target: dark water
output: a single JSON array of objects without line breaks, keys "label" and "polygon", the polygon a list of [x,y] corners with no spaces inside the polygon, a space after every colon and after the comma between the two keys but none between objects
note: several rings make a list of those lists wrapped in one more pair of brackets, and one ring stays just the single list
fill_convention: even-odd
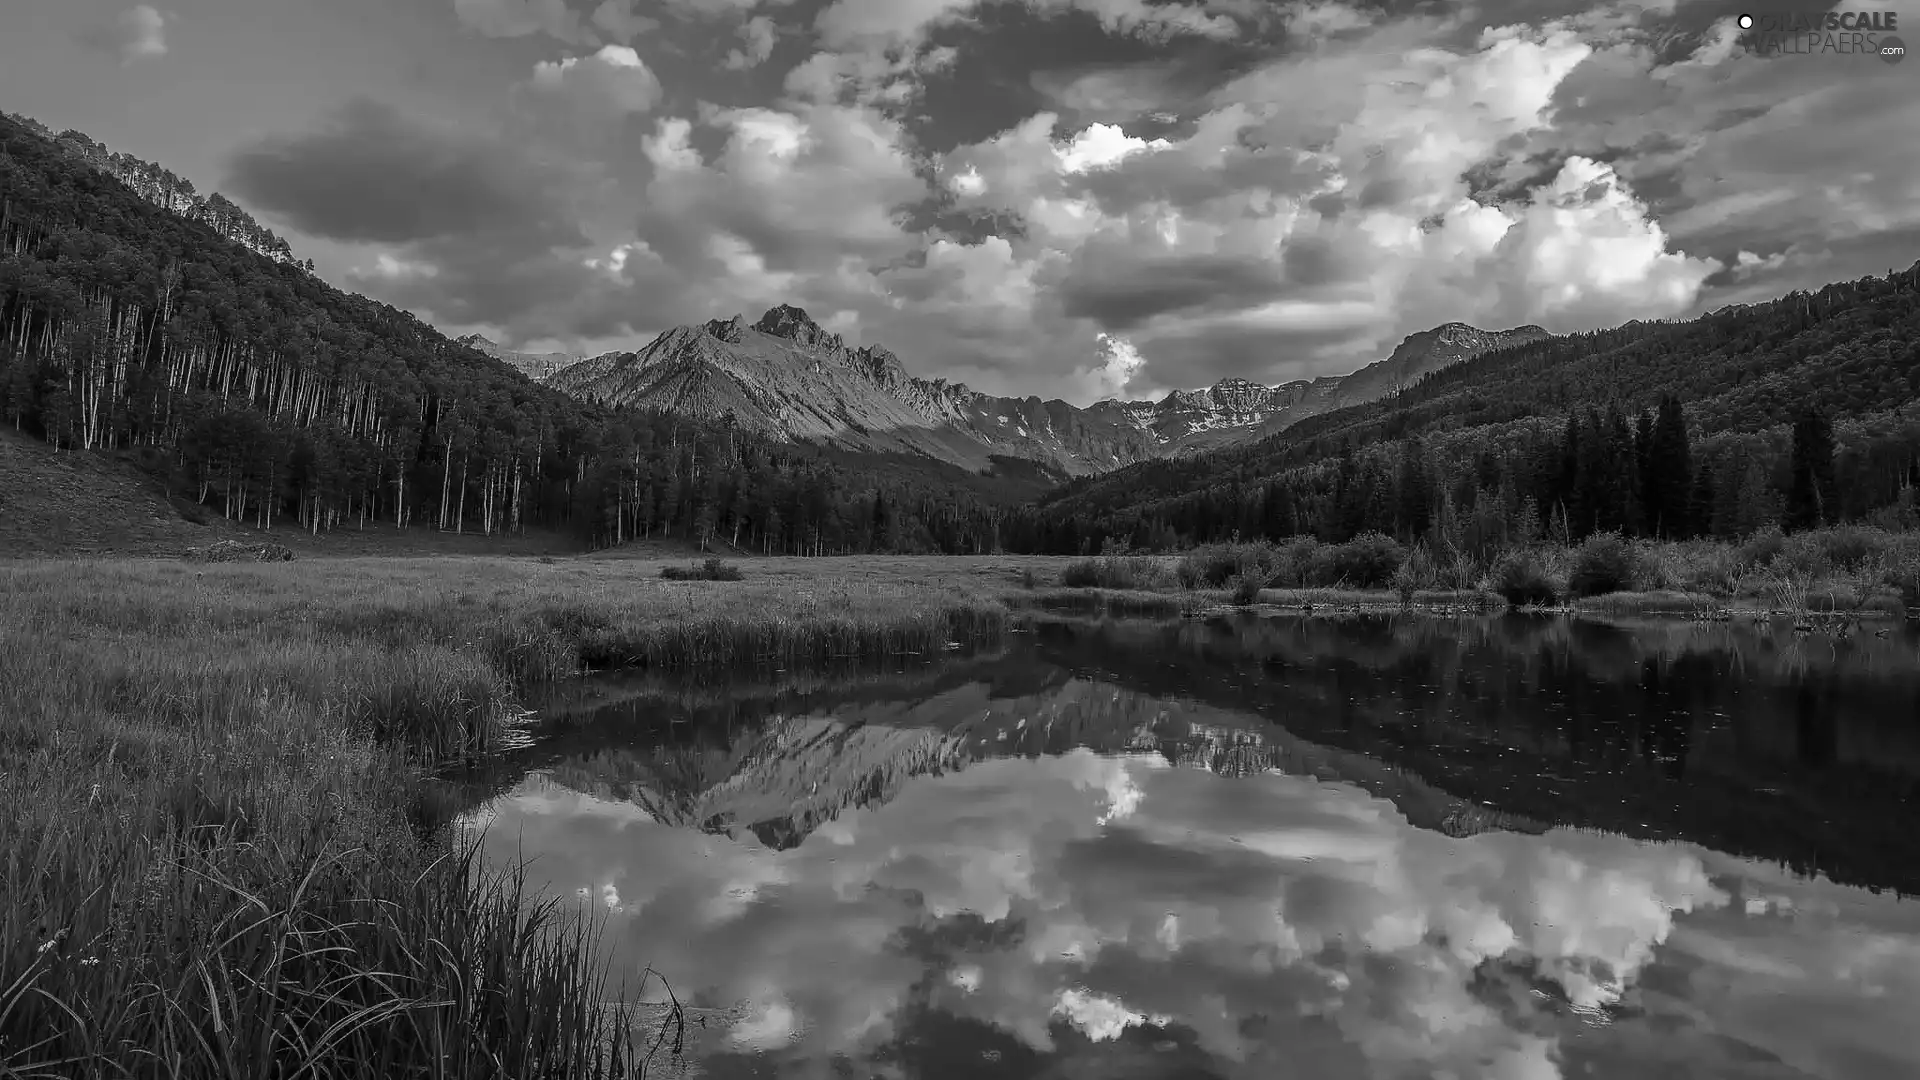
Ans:
[{"label": "dark water", "polygon": [[940,1078],[1869,1078],[1920,1077],[1920,901],[1920,789],[1920,642],[1898,630],[1839,638],[1740,624],[1246,618],[1204,621],[1042,624],[1003,652],[906,672],[719,690],[601,679],[571,689],[483,814],[494,851],[535,855],[535,880],[603,906],[619,972],[664,971],[694,1016],[688,1055],[705,1075]]}]

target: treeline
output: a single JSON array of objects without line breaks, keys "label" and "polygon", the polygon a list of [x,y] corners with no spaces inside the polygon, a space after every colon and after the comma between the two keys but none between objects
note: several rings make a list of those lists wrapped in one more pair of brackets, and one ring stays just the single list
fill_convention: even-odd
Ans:
[{"label": "treeline", "polygon": [[1645,323],[1503,349],[1436,373],[1393,398],[1311,418],[1260,444],[1129,468],[1064,486],[1008,527],[1017,550],[1075,553],[1098,550],[1109,536],[1156,549],[1241,537],[1308,535],[1335,542],[1374,531],[1480,549],[1554,536],[1571,542],[1600,531],[1663,537],[1740,537],[1772,524],[1790,529],[1866,519],[1901,528],[1913,523],[1920,444],[1920,264],[1906,271],[1717,313],[1684,323]]},{"label": "treeline", "polygon": [[991,549],[1001,512],[983,480],[959,474],[858,475],[824,452],[769,444],[728,430],[659,414],[612,414],[532,383],[510,366],[448,339],[406,312],[331,288],[298,267],[238,244],[209,221],[175,213],[39,130],[0,116],[0,421],[68,450],[139,450],[166,459],[178,492],[260,529],[294,526],[316,532],[378,522],[493,534],[537,526],[569,529],[597,543],[669,533],[779,554],[887,550],[974,551]]},{"label": "treeline", "polygon": [[0,113],[0,119],[8,120],[49,141],[74,160],[109,175],[152,204],[207,225],[221,235],[277,261],[292,263],[310,272],[315,268],[311,259],[296,260],[288,243],[218,192],[202,197],[191,181],[163,167],[115,150],[74,129],[57,133],[29,117]]}]

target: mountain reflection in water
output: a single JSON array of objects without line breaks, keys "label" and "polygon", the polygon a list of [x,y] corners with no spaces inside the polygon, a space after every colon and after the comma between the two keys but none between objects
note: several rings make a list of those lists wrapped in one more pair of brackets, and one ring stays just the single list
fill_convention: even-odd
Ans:
[{"label": "mountain reflection in water", "polygon": [[1920,662],[1911,636],[1828,639],[1739,624],[1602,624],[1552,619],[1235,618],[1180,622],[1044,623],[1007,651],[902,673],[723,691],[599,678],[568,688],[485,809],[490,851],[534,856],[533,879],[604,904],[618,972],[665,971],[684,1002],[730,1008],[724,1034],[696,1042],[707,1076],[1499,1078],[1920,1077],[1920,904],[1899,897],[1920,890]]}]

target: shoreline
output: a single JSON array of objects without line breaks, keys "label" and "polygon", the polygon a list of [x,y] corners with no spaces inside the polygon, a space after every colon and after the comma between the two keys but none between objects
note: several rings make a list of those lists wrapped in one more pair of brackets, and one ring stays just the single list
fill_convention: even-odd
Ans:
[{"label": "shoreline", "polygon": [[[587,1055],[609,1038],[589,971],[596,946],[582,915],[563,905],[530,903],[519,868],[477,868],[450,826],[461,811],[444,778],[509,747],[531,690],[600,667],[696,676],[762,671],[791,675],[1002,644],[1046,611],[1170,617],[1290,611],[1317,618],[1367,613],[1489,617],[1511,609],[1482,591],[1262,590],[1245,606],[1227,589],[1068,589],[1050,584],[1073,560],[1030,556],[899,556],[737,559],[741,581],[665,581],[659,572],[688,558],[357,556],[269,563],[97,558],[0,560],[0,822],[0,875],[34,884],[0,899],[12,942],[0,946],[1,1035],[54,1034],[46,1053],[127,1065],[138,1046],[188,1045],[210,1013],[206,977],[251,987],[228,1032],[259,1026],[288,1048],[342,1023],[354,1032],[323,1059],[344,1072],[364,1055],[427,1053],[423,1029],[449,1054],[475,1061],[533,1043]],[[338,981],[338,995],[314,1004],[275,957],[276,926],[304,927],[305,960]],[[1577,618],[1639,614],[1686,617],[1653,605],[1685,594],[1615,595],[1549,612]],[[436,942],[479,976],[455,983],[419,952],[418,941]],[[540,942],[524,959],[499,967],[507,941]],[[251,913],[256,927],[233,938],[214,933]]]}]

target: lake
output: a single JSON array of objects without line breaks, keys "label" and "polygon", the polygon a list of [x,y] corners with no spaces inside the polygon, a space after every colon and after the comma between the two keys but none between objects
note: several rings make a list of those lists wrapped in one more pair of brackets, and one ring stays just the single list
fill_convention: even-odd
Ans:
[{"label": "lake", "polygon": [[[793,680],[774,672],[724,686],[596,675],[543,703],[532,743],[512,754],[478,820],[494,857],[533,856],[533,882],[595,905],[617,973],[636,984],[650,965],[688,1008],[687,1071],[714,1077],[1071,1078],[1920,1078],[1920,795],[1920,641],[1899,627],[1838,637],[1764,623],[1598,622],[1559,618],[1273,617],[1245,614],[1202,621],[1043,621],[999,651],[895,670]],[[655,979],[634,1000],[664,997]]]}]

